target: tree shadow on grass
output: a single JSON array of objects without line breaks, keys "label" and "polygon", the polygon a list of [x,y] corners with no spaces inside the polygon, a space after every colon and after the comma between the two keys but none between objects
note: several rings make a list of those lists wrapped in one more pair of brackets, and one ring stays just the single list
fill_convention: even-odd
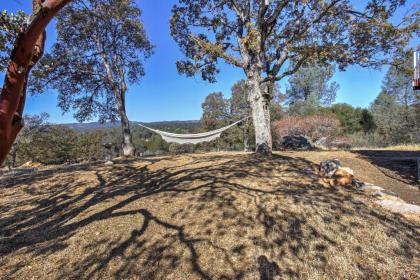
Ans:
[{"label": "tree shadow on grass", "polygon": [[417,166],[417,162],[416,158],[420,158],[420,151],[392,151],[370,150],[358,150],[352,152],[357,154],[374,165],[385,175],[393,179],[398,180],[406,184],[416,185],[420,187],[420,178],[418,178]]},{"label": "tree shadow on grass", "polygon": [[[307,272],[336,275],[334,255],[356,258],[348,260],[349,272],[344,265],[339,273],[354,273],[349,276],[380,278],[383,271],[401,263],[411,263],[418,255],[418,244],[415,226],[395,215],[391,215],[370,207],[356,191],[336,188],[327,189],[318,185],[318,177],[311,171],[316,167],[308,161],[278,156],[265,160],[249,154],[227,155],[206,155],[119,162],[113,168],[95,165],[61,173],[46,190],[42,189],[42,184],[52,179],[54,172],[24,179],[26,186],[19,186],[23,179],[17,178],[15,184],[1,190],[11,204],[0,212],[0,276],[24,278],[38,273],[36,259],[49,259],[51,278],[59,279],[122,278],[136,277],[140,279],[234,279],[249,278],[272,279],[276,276],[283,278],[312,278]],[[88,173],[92,176],[90,183],[78,182],[76,172]],[[362,260],[365,254],[382,265],[375,266]],[[383,239],[372,245],[372,238],[379,234]],[[390,263],[390,257],[400,260],[400,263]],[[17,256],[23,261],[15,263],[12,259]],[[30,264],[36,268],[31,271],[24,264]],[[18,196],[19,201],[11,201]],[[366,240],[360,238],[364,233]]]}]

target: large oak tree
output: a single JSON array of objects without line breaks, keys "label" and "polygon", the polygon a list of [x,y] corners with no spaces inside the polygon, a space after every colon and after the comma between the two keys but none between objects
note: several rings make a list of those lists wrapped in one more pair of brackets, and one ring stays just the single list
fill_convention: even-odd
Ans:
[{"label": "large oak tree", "polygon": [[171,34],[187,58],[176,63],[179,72],[190,76],[201,73],[203,79],[214,83],[218,71],[218,61],[222,60],[243,70],[246,76],[249,90],[248,97],[251,105],[256,137],[256,152],[270,154],[272,149],[269,103],[272,96],[271,91],[275,83],[294,73],[302,66],[309,64],[320,64],[337,63],[341,71],[351,64],[366,66],[378,66],[387,62],[394,52],[403,48],[408,44],[412,32],[416,27],[412,17],[404,18],[403,23],[393,24],[390,20],[396,10],[406,2],[402,0],[374,0],[366,1],[362,8],[356,7],[348,0],[181,0],[173,8],[171,22]]}]

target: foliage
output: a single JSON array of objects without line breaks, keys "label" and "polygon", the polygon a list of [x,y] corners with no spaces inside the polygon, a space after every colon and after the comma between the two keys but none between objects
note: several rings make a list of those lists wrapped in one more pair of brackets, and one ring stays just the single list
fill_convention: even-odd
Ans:
[{"label": "foliage", "polygon": [[230,110],[229,101],[224,98],[221,92],[213,93],[207,95],[202,105],[203,113],[201,120],[203,127],[207,130],[211,130],[219,128],[227,124],[229,118]]},{"label": "foliage", "polygon": [[11,167],[15,167],[18,163],[22,163],[22,161],[29,161],[29,158],[25,158],[26,156],[30,157],[30,154],[34,151],[32,145],[35,139],[39,134],[45,130],[49,116],[47,113],[41,113],[43,114],[31,116],[27,115],[25,117],[26,123],[24,127],[21,132],[16,139],[15,143],[13,145],[8,157],[7,156],[5,164]]},{"label": "foliage", "polygon": [[335,100],[337,91],[339,89],[339,85],[335,82],[329,82],[335,73],[334,65],[319,66],[317,65],[309,65],[301,68],[288,79],[288,87],[286,93],[287,103],[292,104],[298,101],[307,101],[311,98],[315,99],[320,105],[329,105]]},{"label": "foliage", "polygon": [[317,114],[321,112],[322,110],[321,103],[320,105],[319,101],[315,95],[309,95],[307,100],[298,100],[289,105],[288,111],[289,115],[299,115],[304,116],[302,115],[308,116]]},{"label": "foliage", "polygon": [[333,104],[329,110],[336,115],[340,122],[345,133],[351,134],[362,130],[362,114],[363,110],[359,108],[356,108],[349,104],[343,103]]},{"label": "foliage", "polygon": [[9,64],[10,56],[11,51],[13,47],[13,45],[21,27],[24,27],[28,18],[28,17],[23,11],[19,11],[15,14],[13,13],[9,13],[4,9],[0,14],[0,72],[4,72]]},{"label": "foliage", "polygon": [[62,126],[46,125],[41,129],[34,132],[32,138],[27,141],[19,143],[17,150],[17,163],[21,164],[28,161],[37,162],[45,164],[60,164],[64,163],[75,162],[77,157],[75,148],[77,139],[77,135],[74,131]]},{"label": "foliage", "polygon": [[398,103],[397,98],[383,91],[376,99],[371,106],[371,111],[373,115],[375,123],[377,127],[377,133],[382,136],[384,145],[389,145],[405,143],[415,143],[420,141],[419,136],[420,128],[418,122],[416,122],[416,113],[414,107],[406,107]]},{"label": "foliage", "polygon": [[412,85],[413,70],[412,63],[412,51],[401,54],[401,55],[395,58],[394,64],[389,68],[386,74],[382,84],[382,91],[390,95],[395,97],[398,103],[407,107],[416,104],[420,104],[420,99],[419,94],[414,91]]},{"label": "foliage", "polygon": [[[190,76],[200,72],[204,79],[213,82],[218,71],[217,64],[219,59],[241,68],[246,72],[257,70],[258,74],[265,73],[265,81],[277,81],[294,73],[306,62],[319,63],[336,62],[342,70],[350,64],[358,64],[364,66],[377,66],[388,60],[389,55],[406,46],[416,28],[415,14],[409,15],[400,24],[393,24],[390,19],[404,2],[395,0],[383,1],[370,0],[365,2],[364,8],[355,7],[350,1],[339,1],[335,0],[325,1],[249,1],[183,0],[173,7],[171,22],[171,33],[185,55],[187,59],[177,63],[178,71]],[[288,69],[281,67],[289,61],[294,63],[289,63]]]},{"label": "foliage", "polygon": [[[75,157],[73,160],[78,162],[85,161],[93,161],[103,159],[104,154],[104,150],[103,143],[105,142],[106,132],[102,130],[88,132],[82,133],[78,133],[76,142],[73,147],[75,150]],[[113,135],[118,135],[117,133]]]},{"label": "foliage", "polygon": [[[138,83],[144,74],[143,61],[152,54],[152,46],[148,39],[141,18],[141,11],[132,0],[117,1],[113,0],[79,0],[71,2],[57,17],[57,42],[53,45],[51,53],[45,55],[34,73],[35,78],[31,80],[31,92],[44,92],[49,87],[57,90],[59,94],[59,106],[65,112],[76,110],[75,117],[78,121],[88,120],[98,115],[100,121],[113,120],[118,117],[118,106],[125,106],[126,83]],[[125,102],[118,104],[120,99]]]},{"label": "foliage", "polygon": [[376,128],[376,126],[373,115],[367,109],[363,109],[362,112],[361,117],[360,124],[362,128],[363,132],[368,133],[373,132]]},{"label": "foliage", "polygon": [[381,135],[376,131],[366,133],[362,131],[360,131],[355,133],[348,135],[352,142],[354,147],[363,148],[376,147],[374,148],[380,147],[382,148],[386,146],[386,144],[383,139],[383,136]]},{"label": "foliage", "polygon": [[[382,93],[373,104],[372,109],[375,113],[376,119],[379,123],[380,133],[386,137],[391,144],[408,143],[415,143],[420,141],[420,95],[412,89],[412,63],[411,61],[412,53],[408,52],[401,55],[395,59],[395,64],[390,67],[384,78],[382,88]],[[394,110],[400,115],[390,120],[389,119],[390,112],[386,112],[387,108]],[[400,129],[393,128],[395,123]],[[388,134],[383,130],[391,129]],[[388,119],[391,123],[385,123]],[[392,134],[395,136],[390,136]]]},{"label": "foliage", "polygon": [[171,144],[170,144],[168,149],[171,154],[178,154],[189,153],[193,153],[195,150],[195,145],[191,144],[183,144],[173,143]]},{"label": "foliage", "polygon": [[341,130],[340,121],[334,115],[330,114],[326,115],[297,116],[291,116],[284,118],[280,121],[276,121],[273,125],[274,129],[273,132],[275,142],[279,143],[284,136],[291,135],[303,135],[309,137],[312,141],[316,141],[322,138],[332,138],[341,134]]},{"label": "foliage", "polygon": [[234,84],[231,89],[230,110],[230,112],[232,116],[235,120],[239,120],[243,118],[249,117],[251,114],[252,110],[248,100],[248,92],[249,90],[245,80],[240,80]]}]

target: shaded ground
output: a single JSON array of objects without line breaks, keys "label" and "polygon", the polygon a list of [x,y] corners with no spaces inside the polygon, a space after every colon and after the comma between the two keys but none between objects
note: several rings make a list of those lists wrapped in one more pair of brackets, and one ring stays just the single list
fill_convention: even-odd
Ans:
[{"label": "shaded ground", "polygon": [[394,151],[319,151],[315,152],[281,152],[282,155],[302,158],[317,163],[327,159],[339,158],[344,166],[347,166],[353,169],[357,179],[377,185],[395,193],[401,198],[407,202],[414,204],[420,205],[420,186],[416,181],[417,163],[412,160],[394,160],[395,158],[408,157],[420,157],[420,152]]},{"label": "shaded ground", "polygon": [[113,166],[85,165],[70,169],[48,170],[7,179],[1,177],[0,190],[0,278],[5,279],[206,279],[414,279],[419,277],[419,253],[418,226],[374,206],[365,195],[350,189],[321,187],[313,170],[317,167],[305,160],[277,154],[270,159],[261,160],[249,154],[235,154],[219,153],[121,162]]},{"label": "shaded ground", "polygon": [[364,159],[368,160],[375,165],[387,176],[403,182],[407,184],[416,185],[414,186],[420,187],[420,181],[419,174],[417,168],[417,158],[420,158],[420,151],[381,151],[363,150],[358,151],[353,151]]}]

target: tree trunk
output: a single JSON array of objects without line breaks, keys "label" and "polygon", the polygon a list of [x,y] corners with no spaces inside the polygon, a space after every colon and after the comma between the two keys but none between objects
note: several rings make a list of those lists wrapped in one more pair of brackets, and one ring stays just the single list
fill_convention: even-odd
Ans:
[{"label": "tree trunk", "polygon": [[11,167],[14,168],[16,167],[17,151],[17,149],[16,144],[14,144],[12,145],[11,158],[12,158],[11,163]]},{"label": "tree trunk", "polygon": [[260,83],[259,79],[254,76],[248,79],[249,89],[249,100],[252,110],[252,114],[253,122],[255,129],[256,150],[254,151],[258,154],[269,155],[272,153],[272,146],[271,129],[270,118],[269,103],[270,101],[268,95],[264,95],[261,89]]},{"label": "tree trunk", "polygon": [[[135,148],[132,143],[132,139],[129,121],[126,113],[125,102],[125,95],[127,91],[127,86],[125,80],[125,74],[123,69],[117,66],[117,70],[121,83],[117,85],[113,72],[111,64],[111,60],[104,50],[104,49],[100,40],[97,36],[94,37],[96,44],[101,56],[103,60],[104,66],[106,70],[107,76],[107,80],[111,85],[115,95],[118,103],[118,107],[122,128],[122,137],[123,135],[122,144],[123,156],[135,156]],[[116,61],[114,61],[114,68],[116,64]]]},{"label": "tree trunk", "polygon": [[33,0],[33,7],[34,13],[32,21],[25,31],[22,27],[16,40],[14,48],[11,54],[11,60],[5,76],[4,86],[0,95],[0,165],[3,163],[15,140],[23,125],[23,121],[22,116],[25,102],[26,86],[27,78],[32,67],[42,56],[45,39],[45,28],[58,11],[64,7],[70,0],[49,0],[44,2],[39,0]]},{"label": "tree trunk", "polygon": [[249,130],[247,121],[245,121],[246,123],[244,124],[243,131],[243,137],[244,151],[247,152],[249,151]]},{"label": "tree trunk", "polygon": [[126,113],[125,102],[124,94],[123,92],[122,96],[117,94],[118,106],[121,121],[122,129],[122,135],[123,137],[122,142],[122,146],[123,156],[135,156],[135,148],[133,144],[132,143],[132,139],[130,125],[129,120]]}]

